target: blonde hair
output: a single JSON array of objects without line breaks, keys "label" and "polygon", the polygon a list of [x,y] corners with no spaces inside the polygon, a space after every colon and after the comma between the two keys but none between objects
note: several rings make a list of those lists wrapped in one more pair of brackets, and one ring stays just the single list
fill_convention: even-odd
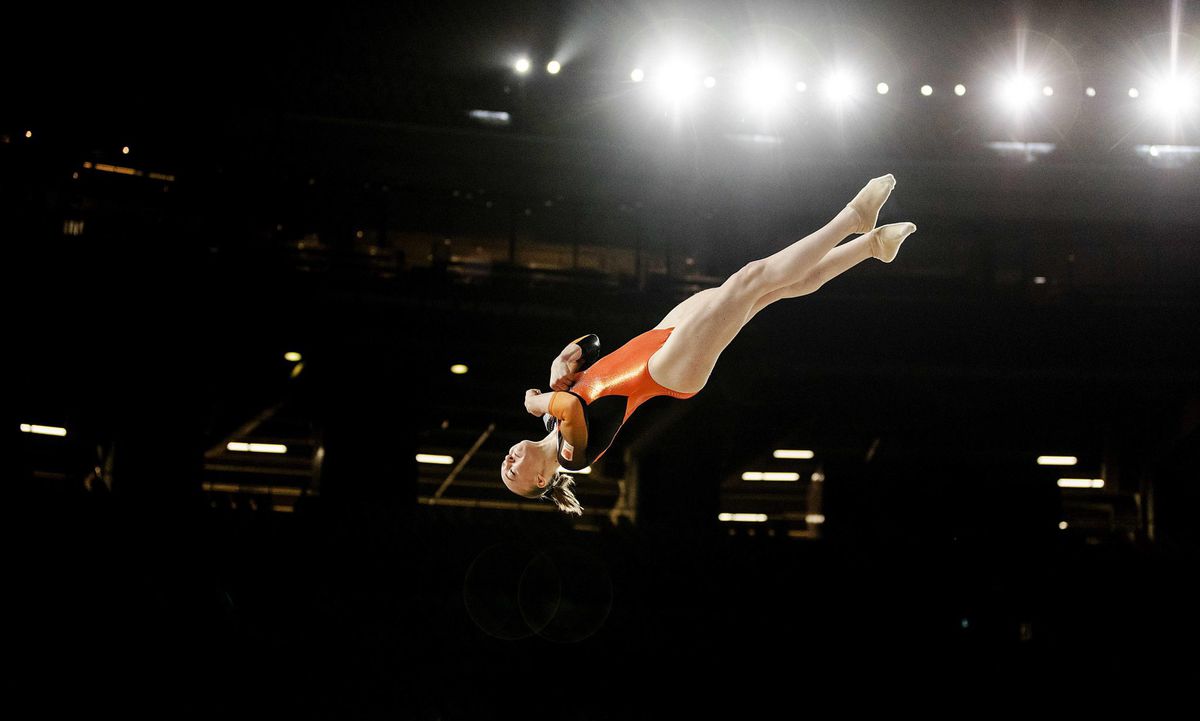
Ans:
[{"label": "blonde hair", "polygon": [[559,510],[572,515],[581,516],[583,510],[572,490],[575,484],[572,476],[556,471],[540,497],[547,499],[555,503]]}]

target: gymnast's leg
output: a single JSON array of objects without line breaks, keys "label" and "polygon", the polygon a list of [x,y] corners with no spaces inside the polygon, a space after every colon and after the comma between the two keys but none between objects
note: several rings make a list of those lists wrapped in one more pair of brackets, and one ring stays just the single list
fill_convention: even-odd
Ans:
[{"label": "gymnast's leg", "polygon": [[[769,257],[751,262],[728,278],[720,287],[703,292],[708,296],[691,304],[662,348],[649,359],[650,376],[665,387],[682,392],[698,391],[704,386],[720,354],[759,308],[759,301],[770,297],[772,293],[809,281],[818,265],[849,233],[872,231],[880,208],[894,185],[894,178],[889,175],[874,179],[831,221],[822,228]],[[833,255],[823,270],[840,272],[857,262],[862,251],[879,245],[881,232],[887,230],[889,239],[902,238],[916,228],[911,224],[893,224],[865,236],[866,240]]]},{"label": "gymnast's leg", "polygon": [[911,231],[907,226],[911,223],[902,223],[878,228],[872,232],[835,247],[798,281],[788,286],[776,289],[758,299],[745,320],[747,323],[763,308],[779,300],[807,295],[815,292],[831,279],[845,272],[864,260],[873,257],[885,262],[891,262],[896,256],[900,245]]}]

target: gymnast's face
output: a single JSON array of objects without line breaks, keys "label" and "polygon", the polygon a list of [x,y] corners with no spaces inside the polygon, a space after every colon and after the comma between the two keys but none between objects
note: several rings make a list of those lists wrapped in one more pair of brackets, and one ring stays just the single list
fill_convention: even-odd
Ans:
[{"label": "gymnast's face", "polygon": [[538,443],[527,441],[522,441],[510,448],[501,466],[501,476],[504,483],[513,493],[525,497],[534,497],[539,495],[545,487],[547,480],[545,473],[545,458]]}]

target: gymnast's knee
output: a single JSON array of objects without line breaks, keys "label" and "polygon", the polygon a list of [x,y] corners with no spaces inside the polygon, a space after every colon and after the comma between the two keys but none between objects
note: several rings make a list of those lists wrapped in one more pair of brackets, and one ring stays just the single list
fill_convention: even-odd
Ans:
[{"label": "gymnast's knee", "polygon": [[769,289],[765,287],[766,283],[766,276],[767,262],[762,259],[749,262],[729,277],[722,286],[731,292],[748,295],[761,295]]}]

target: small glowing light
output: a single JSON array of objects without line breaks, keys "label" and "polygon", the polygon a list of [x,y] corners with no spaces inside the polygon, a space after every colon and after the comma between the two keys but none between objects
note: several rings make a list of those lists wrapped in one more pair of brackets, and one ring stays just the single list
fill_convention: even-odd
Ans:
[{"label": "small glowing light", "polygon": [[415,456],[417,462],[420,463],[442,465],[448,465],[453,463],[453,457],[448,455],[426,454],[420,454],[420,453]]},{"label": "small glowing light", "polygon": [[122,153],[127,155],[130,151],[129,146],[123,146],[122,149]]},{"label": "small glowing light", "polygon": [[575,474],[589,474],[592,472],[592,468],[590,465],[580,470],[573,470],[567,469],[561,466],[558,467],[558,471],[566,473]]},{"label": "small glowing light", "polygon": [[963,96],[966,92],[966,87],[962,84],[957,84],[954,89],[955,94],[958,96]]},{"label": "small glowing light", "polygon": [[1104,484],[1103,479],[1073,478],[1060,478],[1057,482],[1058,486],[1064,488],[1102,488]]},{"label": "small glowing light", "polygon": [[923,85],[920,89],[921,94],[924,96],[930,96],[933,92],[933,88],[929,85]]},{"label": "small glowing light", "polygon": [[1037,276],[1033,278],[1034,284],[1041,285],[1046,284],[1047,280],[1045,276]]},{"label": "small glowing light", "polygon": [[716,78],[712,76],[706,76],[703,81],[704,87],[710,89],[716,86]]},{"label": "small glowing light", "polygon": [[287,445],[279,444],[257,443],[235,442],[229,442],[227,445],[227,450],[241,452],[265,453],[282,454],[287,452]]},{"label": "small glowing light", "polygon": [[645,74],[642,68],[634,68],[630,74],[630,77],[633,82],[640,82],[645,78]]},{"label": "small glowing light", "polygon": [[547,64],[546,69],[548,73],[553,75],[559,73],[561,69],[561,64],[556,60],[552,60]]},{"label": "small glowing light", "polygon": [[724,522],[765,522],[768,518],[766,514],[742,513],[719,513],[718,520]]},{"label": "small glowing light", "polygon": [[805,518],[805,522],[810,525],[817,524],[821,524],[825,522],[825,516],[822,514],[806,514]]},{"label": "small glowing light", "polygon": [[799,474],[794,472],[744,472],[742,475],[742,480],[749,481],[795,481],[799,480]]},{"label": "small glowing light", "polygon": [[809,450],[800,450],[778,449],[773,452],[773,458],[794,459],[810,459],[814,457],[813,451]]},{"label": "small glowing light", "polygon": [[1048,96],[1052,96],[1054,93],[1052,86],[1044,86],[1042,90],[1043,95]]},{"label": "small glowing light", "polygon": [[1086,88],[1085,93],[1087,97],[1096,97],[1096,89],[1090,86]]},{"label": "small glowing light", "polygon": [[201,484],[203,490],[209,492],[218,492],[236,494],[274,495],[297,497],[303,495],[302,489],[294,487],[227,483],[219,483],[205,482]]},{"label": "small glowing light", "polygon": [[888,84],[883,82],[877,83],[876,90],[879,95],[884,95],[888,94],[890,88]]},{"label": "small glowing light", "polygon": [[1154,157],[1158,157],[1160,154],[1158,147],[1153,145],[1149,147],[1148,152],[1150,156]]},{"label": "small glowing light", "polygon": [[282,505],[276,504],[271,507],[274,512],[289,513],[294,512],[294,506]]},{"label": "small glowing light", "polygon": [[797,92],[804,93],[807,89],[807,84],[803,81],[798,81],[794,86]]},{"label": "small glowing light", "polygon": [[818,471],[814,471],[811,475],[810,480],[813,482],[822,482],[825,480],[825,476],[822,472]]},{"label": "small glowing light", "polygon": [[463,364],[453,364],[450,369],[451,373],[459,375],[468,373],[468,367]]},{"label": "small glowing light", "polygon": [[1068,523],[1065,521],[1060,521],[1058,525],[1059,530],[1064,530],[1068,527]]},{"label": "small glowing light", "polygon": [[1132,87],[1128,90],[1128,94],[1130,98],[1136,98],[1139,96],[1139,92],[1136,87]]},{"label": "small glowing light", "polygon": [[66,436],[66,429],[61,427],[57,427],[32,424],[20,424],[20,429],[22,432],[46,435],[60,436]]},{"label": "small glowing light", "polygon": [[468,112],[468,116],[486,125],[497,125],[504,126],[509,125],[511,121],[511,117],[509,113],[505,111],[493,111],[482,109],[473,109]]},{"label": "small glowing light", "polygon": [[285,360],[292,362],[296,362],[301,361],[302,357],[300,353],[292,351],[285,353]]},{"label": "small glowing light", "polygon": [[1041,465],[1071,466],[1076,465],[1078,459],[1074,456],[1054,456],[1045,455],[1037,457],[1037,463]]},{"label": "small glowing light", "polygon": [[522,57],[515,62],[514,68],[517,73],[524,74],[528,72],[531,66],[530,61],[526,58]]},{"label": "small glowing light", "polygon": [[32,132],[31,130],[27,130],[24,134],[25,138],[31,138],[32,136]]}]

